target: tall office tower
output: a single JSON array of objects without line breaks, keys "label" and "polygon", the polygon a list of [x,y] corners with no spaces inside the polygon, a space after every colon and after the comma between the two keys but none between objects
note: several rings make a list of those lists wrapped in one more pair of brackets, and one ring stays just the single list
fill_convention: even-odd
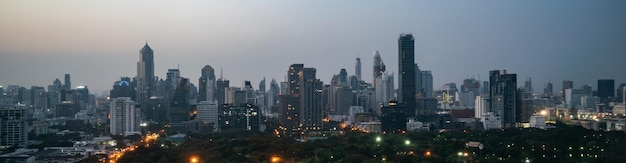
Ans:
[{"label": "tall office tower", "polygon": [[347,71],[346,70],[342,68],[340,71],[338,78],[338,80],[337,85],[341,87],[346,87],[350,86],[349,81],[348,83],[348,78]]},{"label": "tall office tower", "polygon": [[28,124],[26,114],[27,114],[24,108],[13,107],[9,108],[4,108],[0,107],[0,146],[10,146],[22,148],[27,148],[28,134]]},{"label": "tall office tower", "polygon": [[372,54],[374,54],[373,65],[373,79],[372,83],[376,83],[376,79],[380,76],[386,71],[385,69],[385,65],[381,58],[379,51],[376,51]]},{"label": "tall office tower", "polygon": [[288,82],[280,82],[280,90],[279,95],[286,94],[288,94],[288,90],[289,84]]},{"label": "tall office tower", "polygon": [[264,77],[260,82],[259,84],[259,88],[256,92],[256,97],[259,105],[257,106],[263,107],[265,107],[264,108],[268,106],[268,102],[267,101],[268,99],[266,91],[266,81]]},{"label": "tall office tower", "polygon": [[528,123],[533,112],[533,99],[532,92],[528,91],[527,91],[525,87],[524,89],[518,89],[516,102],[517,108],[515,114],[516,119],[515,122],[519,124],[522,123]]},{"label": "tall office tower", "polygon": [[455,98],[457,91],[458,93],[458,87],[457,89],[456,83],[447,83],[443,85],[442,84],[442,88],[441,90],[448,92],[449,95],[453,97],[450,98],[455,99],[454,96]]},{"label": "tall office tower", "polygon": [[516,105],[517,87],[517,74],[507,74],[506,70],[493,70],[489,72],[490,76],[490,89],[489,100],[490,98],[489,112],[493,112],[495,116],[501,117],[502,122],[502,126],[506,128],[515,127],[516,116],[516,112],[517,103]]},{"label": "tall office tower", "polygon": [[562,89],[560,93],[562,99],[564,99],[565,98],[564,93],[565,93],[565,89],[573,89],[573,81],[568,80],[564,80],[562,83]]},{"label": "tall office tower", "polygon": [[250,81],[244,81],[244,86],[243,91],[245,91],[245,103],[249,104],[258,105],[258,103],[255,95],[254,90],[252,86]]},{"label": "tall office tower", "polygon": [[289,69],[288,72],[288,81],[287,94],[293,95],[295,96],[299,96],[300,90],[300,80],[299,75],[298,73],[304,68],[303,65],[304,64],[292,64]]},{"label": "tall office tower", "polygon": [[423,91],[425,99],[426,98],[433,98],[433,79],[432,72],[430,71],[420,71],[421,75],[422,82],[421,89]]},{"label": "tall office tower", "polygon": [[168,71],[166,75],[166,81],[167,81],[175,88],[177,85],[180,79],[180,70],[178,69],[168,69]]},{"label": "tall office tower", "polygon": [[64,83],[63,88],[66,90],[70,90],[72,89],[71,86],[70,74],[65,74],[64,79]]},{"label": "tall office tower", "polygon": [[132,101],[130,97],[118,97],[110,99],[112,100],[110,107],[110,117],[111,115],[110,124],[110,133],[113,135],[122,135],[127,136],[129,135],[140,134],[140,116],[141,114],[138,108],[135,108],[134,101]]},{"label": "tall office tower", "polygon": [[398,52],[399,74],[398,81],[399,85],[397,94],[398,104],[404,107],[407,111],[405,112],[409,118],[410,117],[415,116],[416,100],[416,78],[414,54],[414,39],[412,34],[401,34],[398,39]]},{"label": "tall office tower", "polygon": [[184,121],[188,121],[190,116],[189,115],[190,111],[189,104],[189,88],[188,79],[186,78],[181,78],[181,79],[176,88],[173,96],[170,101],[170,123],[172,127],[181,127]]},{"label": "tall office tower", "polygon": [[362,68],[361,64],[361,60],[358,56],[356,59],[355,68],[355,74],[358,80],[361,81],[362,79],[361,66]]},{"label": "tall office tower", "polygon": [[136,102],[138,102],[141,108],[145,108],[150,96],[152,95],[152,91],[154,91],[155,87],[154,80],[155,82],[154,73],[154,61],[153,50],[149,47],[147,42],[140,51],[139,60],[137,63],[137,75],[135,78],[137,84],[136,89]]},{"label": "tall office tower", "polygon": [[533,90],[531,78],[529,77],[528,77],[525,82],[524,85],[524,90],[527,92],[532,94],[534,90]]},{"label": "tall office tower", "polygon": [[287,73],[288,82],[285,84],[287,93],[279,95],[279,111],[281,115],[279,122],[282,126],[285,126],[288,131],[309,130],[319,130],[322,126],[323,110],[322,101],[322,93],[323,83],[318,79],[316,79],[316,72],[315,68],[304,68],[303,64],[292,64]]},{"label": "tall office tower", "polygon": [[624,98],[624,88],[626,87],[626,83],[622,83],[617,87],[616,96],[616,101],[619,100],[623,100]]},{"label": "tall office tower", "polygon": [[225,104],[225,100],[226,96],[225,97],[226,89],[228,89],[230,87],[229,84],[229,80],[224,80],[226,79],[219,78],[216,83],[216,97],[219,105]]},{"label": "tall office tower", "polygon": [[553,84],[551,82],[547,82],[549,83],[546,83],[544,90],[544,96],[551,97],[553,94]]},{"label": "tall office tower", "polygon": [[416,93],[416,97],[421,99],[424,98],[424,90],[422,88],[422,81],[421,70],[420,70],[418,65],[416,63],[415,66],[415,83]]},{"label": "tall office tower", "polygon": [[267,99],[268,103],[268,107],[271,107],[276,105],[278,100],[278,96],[280,92],[280,88],[278,84],[275,79],[272,79],[270,83],[270,89],[266,92],[268,92]]},{"label": "tall office tower", "polygon": [[258,91],[262,92],[262,93],[266,91],[266,81],[264,77],[260,82],[259,84],[259,88]]},{"label": "tall office tower", "polygon": [[395,87],[394,74],[392,73],[388,74],[387,73],[386,85],[385,87],[387,95],[385,96],[387,96],[389,100],[387,101],[393,100],[397,100],[397,98],[395,96],[396,90],[395,92]]},{"label": "tall office tower", "polygon": [[586,85],[582,85],[581,88],[587,96],[593,96],[592,91],[592,86],[589,84],[584,84]]},{"label": "tall office tower", "polygon": [[301,121],[302,126],[306,130],[318,130],[322,129],[323,108],[322,103],[322,96],[321,91],[323,87],[323,83],[318,79],[316,77],[316,68],[303,68],[299,73],[299,80],[301,83],[300,95]]},{"label": "tall office tower", "polygon": [[214,70],[210,65],[205,65],[201,70],[201,76],[199,79],[199,93],[198,102],[203,101],[207,101],[212,102],[215,100],[216,94],[216,79],[215,75]]},{"label": "tall office tower", "polygon": [[[384,75],[378,77],[375,81],[376,81],[375,85],[376,103],[381,104],[379,105],[385,104],[394,99],[393,96],[393,74],[389,75],[386,72],[382,74]],[[392,85],[391,87],[388,85]]]},{"label": "tall office tower", "polygon": [[598,80],[598,97],[599,97],[601,102],[607,104],[610,102],[612,102],[614,97],[615,97],[615,84],[614,79],[602,79]]}]

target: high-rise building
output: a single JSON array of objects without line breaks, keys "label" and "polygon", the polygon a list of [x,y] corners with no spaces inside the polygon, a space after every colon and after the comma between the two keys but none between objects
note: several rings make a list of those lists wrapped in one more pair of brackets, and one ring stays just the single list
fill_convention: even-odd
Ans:
[{"label": "high-rise building", "polygon": [[316,79],[316,68],[304,68],[303,64],[292,64],[287,73],[287,80],[288,78],[286,93],[279,96],[280,102],[279,110],[281,117],[278,122],[290,131],[305,130],[318,130],[322,129],[323,108],[322,104],[322,95],[323,83],[318,79]]},{"label": "high-rise building", "polygon": [[398,90],[398,105],[402,106],[408,111],[404,112],[410,117],[415,116],[416,100],[416,74],[414,54],[414,39],[412,34],[401,34],[398,39],[398,56],[399,74],[398,81],[399,85]]},{"label": "high-rise building", "polygon": [[361,60],[358,56],[356,59],[355,66],[355,74],[358,80],[360,81],[362,80],[361,71]]},{"label": "high-rise building", "polygon": [[66,90],[70,90],[72,89],[71,86],[70,74],[65,74],[64,79],[64,84],[63,88]]},{"label": "high-rise building", "polygon": [[217,93],[216,88],[216,80],[214,71],[216,71],[209,65],[205,65],[201,70],[201,76],[199,79],[199,91],[198,102],[203,101],[214,101]]},{"label": "high-rise building", "polygon": [[422,83],[421,70],[420,70],[418,65],[416,63],[415,65],[415,78],[416,76],[415,83],[416,93],[416,97],[420,99],[423,98],[424,98],[424,90],[422,88]]},{"label": "high-rise building", "polygon": [[490,76],[490,91],[489,100],[490,98],[489,112],[493,112],[495,116],[500,117],[502,121],[502,126],[506,128],[515,127],[516,116],[517,110],[516,112],[517,103],[516,105],[517,87],[517,74],[507,74],[506,70],[493,70],[489,72]]},{"label": "high-rise building", "polygon": [[373,79],[372,83],[376,83],[376,79],[380,76],[386,71],[385,69],[385,65],[381,58],[379,51],[376,51],[372,54],[374,54],[373,65]]},{"label": "high-rise building", "polygon": [[28,136],[28,123],[26,118],[26,112],[24,108],[13,107],[11,108],[4,108],[0,107],[0,146],[10,146],[22,148],[27,148]]},{"label": "high-rise building", "polygon": [[562,85],[562,89],[560,93],[561,96],[564,100],[565,95],[564,97],[565,89],[573,89],[573,81],[569,80],[563,80]]},{"label": "high-rise building", "polygon": [[421,71],[422,86],[421,90],[422,88],[424,95],[424,97],[429,98],[433,98],[433,79],[432,72],[430,71]]},{"label": "high-rise building", "polygon": [[520,123],[528,123],[533,112],[533,101],[532,92],[528,91],[527,91],[525,87],[524,89],[518,89],[516,102],[517,106],[515,114],[516,114],[516,118],[515,122],[519,124]]},{"label": "high-rise building", "polygon": [[180,127],[184,121],[188,121],[190,116],[189,117],[190,112],[189,103],[189,88],[188,79],[186,78],[181,78],[181,79],[176,88],[173,96],[171,100],[170,101],[170,123],[172,127]]},{"label": "high-rise building", "polygon": [[300,89],[301,119],[301,123],[305,130],[319,130],[323,127],[322,123],[323,113],[322,99],[322,95],[321,91],[323,87],[323,83],[318,79],[316,77],[316,68],[303,68],[299,73],[299,80],[302,84],[300,85]]},{"label": "high-rise building", "polygon": [[178,69],[168,69],[167,73],[166,74],[166,81],[168,81],[172,86],[174,88],[176,87],[181,77],[180,76],[180,70]]},{"label": "high-rise building", "polygon": [[135,108],[134,100],[133,102],[130,97],[119,97],[117,98],[113,98],[110,107],[110,113],[111,117],[110,122],[110,133],[113,135],[122,135],[127,136],[129,135],[140,134],[140,127],[139,125],[141,121],[141,114],[138,108]]},{"label": "high-rise building", "polygon": [[139,60],[137,63],[137,75],[135,79],[137,83],[136,92],[136,99],[138,103],[141,108],[145,108],[150,97],[155,88],[154,67],[154,61],[153,50],[149,47],[147,42],[140,51]]},{"label": "high-rise building", "polygon": [[604,103],[612,102],[612,101],[615,96],[615,84],[614,79],[601,79],[599,80],[598,81],[598,97],[599,97],[601,102]]},{"label": "high-rise building", "polygon": [[113,87],[114,88],[110,90],[109,96],[110,98],[125,97],[131,97],[131,101],[133,97],[134,99],[134,88],[132,88],[130,78],[128,77],[121,77],[120,81],[118,81],[114,82]]},{"label": "high-rise building", "polygon": [[230,87],[229,84],[229,80],[224,80],[226,79],[219,78],[216,83],[216,97],[219,105],[225,104],[226,96],[225,97],[226,89],[228,89]]}]

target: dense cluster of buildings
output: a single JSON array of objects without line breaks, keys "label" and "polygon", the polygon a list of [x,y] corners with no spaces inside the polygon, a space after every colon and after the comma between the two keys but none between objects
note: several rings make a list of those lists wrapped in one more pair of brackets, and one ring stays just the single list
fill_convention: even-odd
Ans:
[{"label": "dense cluster of buildings", "polygon": [[[472,78],[463,80],[459,89],[456,83],[447,83],[437,90],[433,89],[433,75],[431,71],[421,70],[415,61],[415,42],[412,34],[401,34],[398,39],[398,65],[397,74],[392,73],[382,60],[380,51],[373,52],[372,80],[364,80],[361,75],[362,71],[360,58],[356,58],[354,75],[349,75],[346,69],[342,69],[326,84],[316,77],[317,69],[299,64],[292,64],[287,68],[285,81],[271,80],[266,90],[266,79],[261,80],[256,90],[251,82],[245,81],[242,87],[231,86],[229,80],[216,76],[214,67],[207,65],[203,67],[196,86],[187,78],[181,76],[180,69],[169,69],[164,79],[154,75],[154,50],[146,43],[140,51],[136,77],[123,77],[114,82],[108,96],[97,98],[83,85],[72,87],[69,73],[63,83],[58,79],[46,88],[35,86],[28,88],[12,85],[0,88],[0,146],[27,148],[29,131],[39,135],[58,131],[48,130],[48,126],[61,125],[68,120],[78,120],[94,126],[101,126],[105,133],[128,136],[142,133],[142,124],[162,124],[182,132],[217,132],[229,130],[254,131],[266,131],[266,122],[274,120],[278,123],[278,129],[284,132],[331,131],[346,127],[367,132],[407,132],[418,130],[495,129],[518,127],[530,127],[547,128],[546,122],[562,119],[594,129],[624,130],[625,122],[624,118],[626,98],[624,88],[626,84],[621,84],[615,90],[615,81],[611,79],[598,80],[596,91],[588,84],[575,89],[573,81],[563,80],[563,88],[555,94],[552,83],[547,83],[542,93],[535,92],[530,78],[526,79],[522,87],[518,87],[517,75],[503,70],[489,70],[489,81],[482,81]],[[394,88],[396,76],[398,89]]]}]

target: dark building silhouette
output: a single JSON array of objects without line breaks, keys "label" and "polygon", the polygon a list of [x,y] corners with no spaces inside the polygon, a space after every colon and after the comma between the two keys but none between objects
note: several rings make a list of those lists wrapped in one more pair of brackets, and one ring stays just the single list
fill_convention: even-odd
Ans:
[{"label": "dark building silhouette", "polygon": [[398,54],[399,72],[398,80],[399,84],[397,96],[398,96],[398,103],[406,109],[407,117],[415,116],[416,102],[416,74],[414,54],[414,39],[412,34],[401,34],[398,40]]},{"label": "dark building silhouette", "polygon": [[607,103],[612,101],[615,96],[615,83],[613,79],[601,79],[597,81],[598,89],[598,93],[597,93],[599,98],[602,103]]},{"label": "dark building silhouette", "polygon": [[218,103],[219,107],[220,106],[225,103],[225,93],[226,89],[230,87],[229,84],[229,80],[225,80],[221,78],[217,80],[216,85],[216,96]]},{"label": "dark building silhouette", "polygon": [[135,101],[139,104],[140,108],[146,108],[147,102],[152,95],[155,90],[154,64],[154,60],[153,51],[146,43],[140,51],[139,62],[137,62],[137,75],[135,78],[137,84],[136,91],[136,97]]},{"label": "dark building silhouette", "polygon": [[517,74],[507,74],[505,70],[494,70],[490,72],[490,91],[489,98],[490,100],[489,111],[494,113],[495,116],[499,116],[501,118],[504,129],[505,128],[515,127],[516,116],[517,110],[516,98],[517,94]]},{"label": "dark building silhouette", "polygon": [[214,69],[209,65],[204,66],[201,71],[201,76],[199,79],[199,90],[198,94],[199,94],[197,102],[204,101],[208,101],[212,102],[215,98],[216,94],[216,79]]},{"label": "dark building silhouette", "polygon": [[551,97],[553,94],[553,84],[550,82],[549,82],[545,85],[544,92],[544,96]]},{"label": "dark building silhouette", "polygon": [[533,112],[534,113],[532,92],[528,91],[525,87],[524,89],[519,89],[517,90],[516,101],[516,119],[516,123],[528,123]]},{"label": "dark building silhouette", "polygon": [[184,121],[188,121],[190,116],[189,93],[189,88],[188,79],[186,78],[181,78],[177,86],[173,96],[171,100],[170,101],[170,123],[172,127],[181,127]]},{"label": "dark building silhouette", "polygon": [[70,90],[72,89],[71,86],[70,74],[65,74],[64,79],[64,84],[63,88],[66,90]]},{"label": "dark building silhouette", "polygon": [[316,70],[313,68],[304,68],[303,64],[292,64],[287,73],[287,77],[288,81],[286,94],[279,95],[280,102],[279,109],[281,116],[279,123],[289,131],[314,130],[318,130],[322,129],[323,107],[322,93],[323,83],[318,79],[316,79]]},{"label": "dark building silhouette", "polygon": [[388,105],[389,106],[383,106],[381,109],[381,115],[380,119],[381,123],[382,131],[386,133],[398,133],[404,131],[406,131],[407,127],[406,125],[407,119],[406,112],[405,114],[406,109],[402,106],[401,105],[397,105],[397,101],[390,101]]},{"label": "dark building silhouette", "polygon": [[562,83],[562,89],[560,93],[562,99],[565,99],[565,90],[568,89],[573,89],[573,81],[569,80],[564,80]]}]

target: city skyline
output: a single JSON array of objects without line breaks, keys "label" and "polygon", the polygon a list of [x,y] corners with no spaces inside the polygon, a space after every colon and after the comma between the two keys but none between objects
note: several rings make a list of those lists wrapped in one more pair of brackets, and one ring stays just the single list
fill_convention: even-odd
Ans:
[{"label": "city skyline", "polygon": [[619,66],[626,58],[626,47],[618,45],[626,40],[626,21],[619,19],[626,16],[626,2],[597,3],[581,1],[555,2],[542,2],[542,6],[536,6],[537,1],[523,2],[503,2],[493,1],[489,3],[451,2],[359,2],[360,6],[350,5],[355,2],[339,2],[333,6],[318,2],[208,2],[201,4],[174,2],[148,4],[140,3],[101,2],[93,3],[75,1],[70,5],[47,2],[21,1],[17,2],[0,2],[0,23],[6,24],[0,28],[0,59],[0,85],[47,86],[57,78],[62,80],[64,74],[71,74],[73,87],[85,83],[95,94],[110,90],[119,77],[135,77],[139,49],[147,42],[154,51],[155,75],[163,79],[168,69],[180,67],[181,76],[188,78],[196,85],[205,64],[224,71],[224,78],[231,80],[231,86],[242,86],[245,79],[257,83],[264,78],[284,81],[284,69],[294,63],[301,63],[317,69],[317,75],[326,85],[337,71],[344,68],[354,76],[354,58],[361,58],[364,82],[372,81],[373,52],[378,50],[389,72],[398,72],[396,39],[400,33],[412,33],[415,37],[415,61],[422,70],[432,71],[435,91],[443,84],[451,82],[459,83],[464,79],[472,76],[483,81],[488,80],[488,70],[503,69],[517,73],[520,80],[531,76],[536,93],[550,80],[556,90],[560,90],[562,80],[573,80],[575,89],[587,83],[597,90],[597,79],[615,79],[615,84],[626,82],[626,76],[619,72]]}]

